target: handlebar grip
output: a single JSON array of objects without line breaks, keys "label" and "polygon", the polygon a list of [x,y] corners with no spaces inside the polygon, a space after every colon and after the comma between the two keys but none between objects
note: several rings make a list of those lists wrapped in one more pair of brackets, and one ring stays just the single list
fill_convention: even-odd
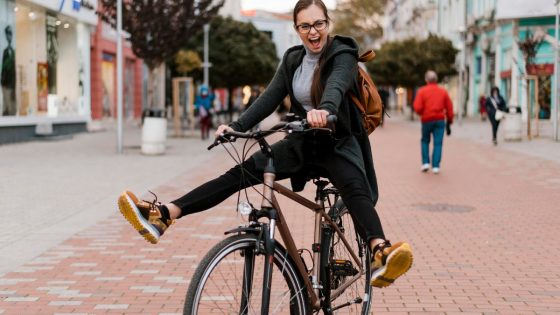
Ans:
[{"label": "handlebar grip", "polygon": [[221,143],[217,138],[216,141],[214,143],[207,147],[207,150],[210,150],[215,147]]},{"label": "handlebar grip", "polygon": [[332,130],[333,133],[337,132],[336,131],[336,127],[337,117],[336,115],[331,115],[327,116],[327,127]]}]

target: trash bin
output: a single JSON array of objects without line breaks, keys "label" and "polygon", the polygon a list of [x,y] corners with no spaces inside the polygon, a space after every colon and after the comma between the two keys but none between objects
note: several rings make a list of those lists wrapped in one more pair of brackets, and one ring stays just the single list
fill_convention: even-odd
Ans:
[{"label": "trash bin", "polygon": [[503,120],[503,132],[504,140],[509,141],[522,141],[522,128],[523,126],[522,121],[521,108],[518,106],[508,106],[508,113],[507,111]]},{"label": "trash bin", "polygon": [[143,122],[142,127],[142,137],[141,153],[149,155],[159,155],[165,153],[165,146],[167,131],[167,121],[164,109],[148,109],[143,112],[142,118]]}]

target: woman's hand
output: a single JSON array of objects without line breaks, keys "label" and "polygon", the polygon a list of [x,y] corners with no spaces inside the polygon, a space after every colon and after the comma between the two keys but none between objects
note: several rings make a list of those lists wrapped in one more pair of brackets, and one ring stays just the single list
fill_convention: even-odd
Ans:
[{"label": "woman's hand", "polygon": [[215,137],[217,138],[225,133],[229,132],[233,132],[234,130],[230,127],[227,125],[223,125],[223,124],[219,126],[218,127],[215,133]]},{"label": "woman's hand", "polygon": [[328,111],[324,110],[313,109],[307,112],[307,121],[311,127],[318,128],[325,127],[327,124],[327,117],[330,113]]}]

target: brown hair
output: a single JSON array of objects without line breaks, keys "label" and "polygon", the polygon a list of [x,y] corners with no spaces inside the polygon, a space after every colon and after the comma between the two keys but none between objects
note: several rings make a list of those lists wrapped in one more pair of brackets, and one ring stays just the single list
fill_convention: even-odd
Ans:
[{"label": "brown hair", "polygon": [[322,0],[299,0],[295,5],[293,11],[293,17],[294,27],[297,23],[297,14],[301,11],[305,9],[314,4],[318,6],[323,12],[328,22],[329,20],[330,22],[330,18],[328,14],[328,10],[326,6],[323,2]]},{"label": "brown hair", "polygon": [[[320,78],[321,71],[324,65],[327,51],[332,41],[331,37],[329,36],[326,44],[322,54],[319,60],[313,76],[311,87],[311,99],[314,107],[317,107],[320,103],[324,88]],[[328,14],[328,10],[326,6],[322,0],[299,0],[294,7],[293,16],[294,28],[297,24],[297,16],[301,10],[306,9],[312,5],[318,6],[323,12],[328,22],[330,22],[330,18]]]}]

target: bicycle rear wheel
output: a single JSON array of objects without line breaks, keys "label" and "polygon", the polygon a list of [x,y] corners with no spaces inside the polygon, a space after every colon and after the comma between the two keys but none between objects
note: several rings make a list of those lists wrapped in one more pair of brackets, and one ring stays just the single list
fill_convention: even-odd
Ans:
[{"label": "bicycle rear wheel", "polygon": [[[185,305],[183,314],[261,314],[263,277],[265,260],[265,256],[260,249],[263,245],[255,235],[246,234],[229,237],[212,248],[201,261],[191,281],[186,297]],[[285,250],[277,244],[274,254],[269,314],[282,314],[301,315],[309,313],[307,293],[294,264]]]},{"label": "bicycle rear wheel", "polygon": [[372,288],[370,284],[371,270],[370,272],[371,251],[366,241],[361,238],[357,232],[353,219],[344,203],[339,199],[331,209],[329,215],[337,225],[350,245],[351,249],[358,257],[363,267],[363,274],[357,280],[353,282],[338,296],[333,296],[335,291],[350,281],[355,276],[359,274],[359,266],[351,256],[347,248],[343,243],[339,235],[333,231],[326,235],[324,246],[328,249],[326,256],[326,276],[323,280],[329,290],[329,294],[331,301],[331,308],[335,314],[369,314],[371,303],[371,298]]}]

